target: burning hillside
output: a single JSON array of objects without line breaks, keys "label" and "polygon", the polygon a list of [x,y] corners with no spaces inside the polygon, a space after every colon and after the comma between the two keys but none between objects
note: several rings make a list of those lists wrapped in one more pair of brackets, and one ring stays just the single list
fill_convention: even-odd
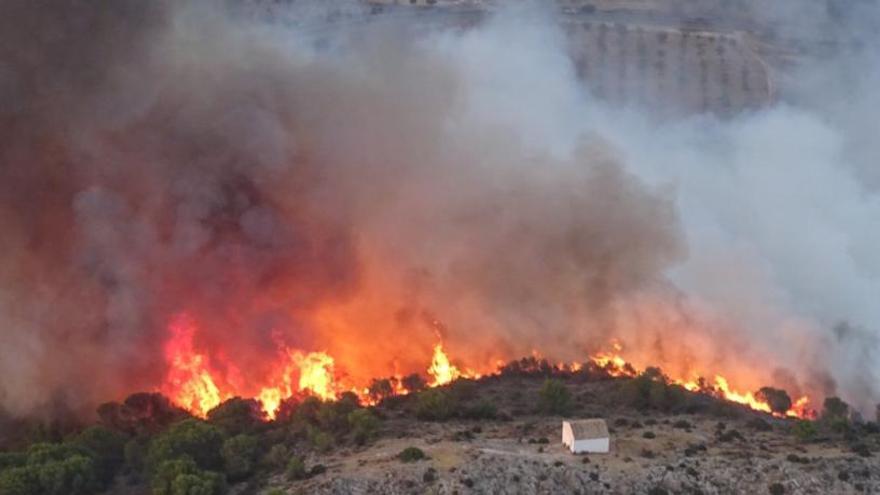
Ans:
[{"label": "burning hillside", "polygon": [[[672,384],[764,410],[801,417],[827,396],[840,395],[866,411],[878,401],[876,315],[863,298],[875,290],[873,241],[857,221],[877,210],[850,173],[830,167],[844,155],[833,133],[809,113],[772,109],[731,122],[658,124],[638,108],[620,109],[596,99],[577,78],[565,33],[548,11],[503,10],[468,28],[378,15],[354,2],[345,15],[360,21],[335,31],[332,16],[315,5],[289,5],[288,23],[205,2],[116,2],[102,7],[51,1],[9,1],[1,8],[0,133],[0,315],[0,405],[13,416],[89,413],[98,404],[141,390],[157,391],[198,417],[232,397],[255,398],[271,419],[291,397],[339,398],[349,391],[371,404],[376,378],[391,395],[409,392],[405,378],[434,387],[462,378],[494,375],[505,362],[536,353],[572,367],[596,366],[618,375],[633,375],[658,366]],[[838,187],[818,195],[839,207],[812,242],[776,237],[779,228],[801,225],[800,211],[817,211],[809,193],[798,196],[775,181],[789,163],[803,163],[814,187]],[[790,266],[795,259],[805,267],[843,258],[841,269],[828,278]],[[796,127],[813,136],[808,150],[789,145],[796,139],[766,140]],[[790,407],[772,406],[764,388],[790,393]]]},{"label": "burning hillside", "polygon": [[[178,315],[170,325],[171,336],[164,349],[168,373],[160,391],[179,406],[200,417],[204,417],[222,402],[238,397],[252,397],[257,399],[268,419],[275,419],[283,401],[300,399],[310,395],[326,401],[336,400],[346,392],[355,394],[361,403],[373,404],[384,398],[411,393],[401,375],[366,382],[363,378],[346,372],[344,367],[337,367],[334,358],[323,352],[305,352],[287,348],[279,349],[274,360],[267,358],[269,371],[264,382],[243,381],[239,370],[227,359],[205,355],[194,349],[193,343],[198,327],[187,315]],[[775,409],[760,392],[739,392],[730,386],[725,376],[715,375],[710,381],[697,374],[690,379],[668,377],[669,382],[686,390],[724,399],[759,411],[800,418],[810,417],[815,414],[809,407],[809,397],[802,396],[782,410]],[[420,383],[433,387],[446,385],[460,378],[474,379],[501,373],[510,366],[498,364],[478,372],[468,368],[460,370],[445,353],[441,343],[433,346],[433,354],[426,372],[430,380],[426,382],[417,374]],[[615,342],[612,352],[601,352],[589,357],[585,363],[558,364],[553,368],[557,371],[570,370],[576,372],[586,367],[599,370],[611,377],[633,378],[645,372],[635,368],[622,357],[623,348]]]}]

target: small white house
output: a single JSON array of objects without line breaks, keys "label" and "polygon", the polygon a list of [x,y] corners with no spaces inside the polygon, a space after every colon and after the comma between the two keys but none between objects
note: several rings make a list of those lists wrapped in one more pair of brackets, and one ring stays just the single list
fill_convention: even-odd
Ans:
[{"label": "small white house", "polygon": [[610,448],[610,438],[607,426],[605,420],[601,419],[586,419],[588,420],[566,421],[562,421],[562,443],[571,450],[572,453],[608,453]]}]

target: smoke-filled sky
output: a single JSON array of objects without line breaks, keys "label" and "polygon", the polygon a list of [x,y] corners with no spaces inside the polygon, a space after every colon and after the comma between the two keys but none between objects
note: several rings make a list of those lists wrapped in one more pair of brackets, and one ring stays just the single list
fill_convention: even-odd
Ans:
[{"label": "smoke-filled sky", "polygon": [[[318,2],[275,7],[271,14],[237,4],[121,0],[94,7],[86,2],[5,0],[0,9],[0,406],[17,415],[64,408],[77,411],[161,384],[166,369],[162,354],[169,320],[184,311],[200,323],[197,343],[242,391],[257,385],[280,346],[330,353],[354,381],[425,369],[438,337],[461,364],[477,367],[537,351],[560,360],[580,360],[617,338],[642,365],[729,375],[747,387],[773,384],[797,393],[836,394],[866,410],[880,399],[880,254],[877,94],[880,73],[871,38],[780,76],[788,91],[780,103],[721,120],[708,114],[660,120],[647,109],[602,103],[577,79],[562,26],[551,8],[532,4],[504,8],[471,30],[400,15],[325,24]],[[799,36],[828,35],[829,19],[793,21]],[[868,9],[848,17],[866,22],[879,17]],[[863,32],[860,27],[837,19],[841,32]]]}]

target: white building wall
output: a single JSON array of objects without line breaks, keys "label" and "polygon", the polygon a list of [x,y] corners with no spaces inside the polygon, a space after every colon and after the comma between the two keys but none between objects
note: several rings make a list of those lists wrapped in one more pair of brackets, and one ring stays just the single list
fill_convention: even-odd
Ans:
[{"label": "white building wall", "polygon": [[608,453],[610,449],[610,442],[609,438],[600,438],[594,439],[575,440],[572,448],[571,449],[573,453]]}]

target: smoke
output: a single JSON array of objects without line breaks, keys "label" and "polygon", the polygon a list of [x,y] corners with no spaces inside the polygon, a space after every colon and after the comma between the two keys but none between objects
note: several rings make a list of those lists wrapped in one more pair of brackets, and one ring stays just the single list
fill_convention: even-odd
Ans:
[{"label": "smoke", "polygon": [[[880,318],[870,300],[877,291],[877,203],[858,144],[877,142],[848,132],[868,110],[849,119],[839,107],[789,102],[726,120],[705,115],[661,124],[644,109],[603,104],[584,88],[566,51],[567,39],[553,12],[533,6],[505,9],[471,30],[419,15],[370,16],[355,4],[335,5],[330,14],[317,3],[266,5],[118,1],[104,6],[48,1],[6,2],[0,7],[0,226],[0,404],[17,416],[61,405],[78,412],[139,389],[156,390],[165,372],[162,350],[170,318],[184,311],[200,323],[195,345],[210,355],[229,386],[254,395],[281,343],[308,351],[327,351],[355,381],[424,369],[439,337],[454,357],[473,367],[537,351],[561,359],[580,359],[618,338],[646,364],[737,375],[750,387],[776,380],[815,394],[838,393],[862,407],[878,399],[877,336]],[[873,98],[868,84],[850,98]],[[805,86],[796,95],[816,95]]]}]

